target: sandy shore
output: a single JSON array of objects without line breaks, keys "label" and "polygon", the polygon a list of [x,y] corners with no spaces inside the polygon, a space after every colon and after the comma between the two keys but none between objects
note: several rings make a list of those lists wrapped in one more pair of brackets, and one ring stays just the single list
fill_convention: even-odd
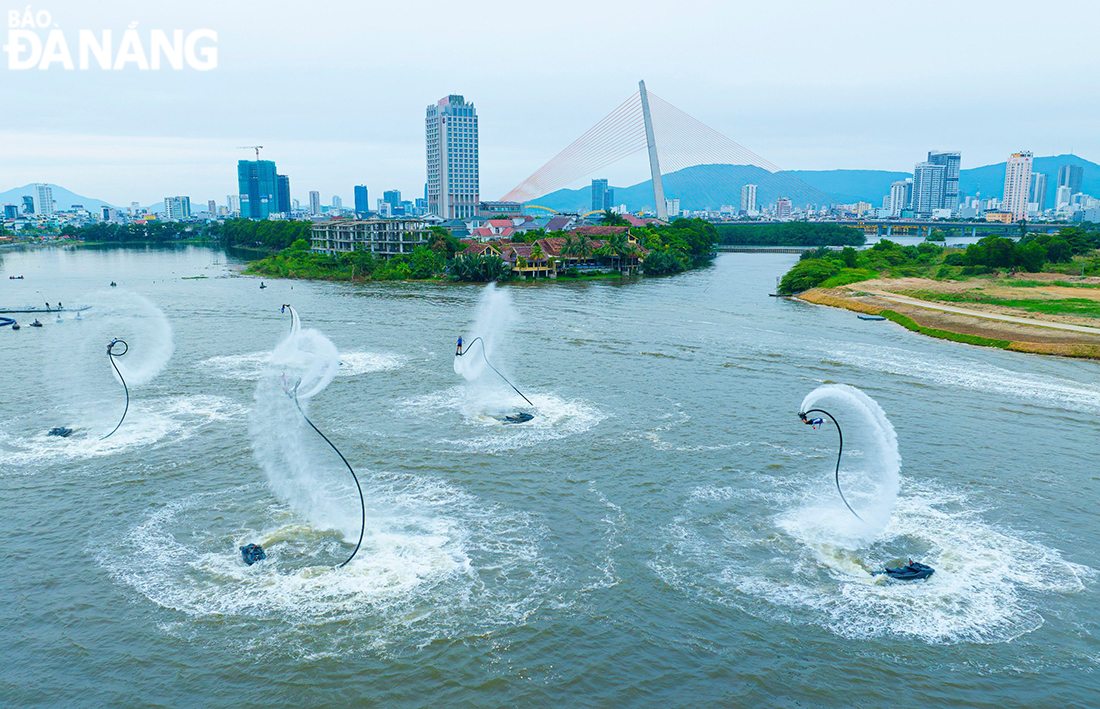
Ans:
[{"label": "sandy shore", "polygon": [[[878,279],[830,289],[813,289],[797,296],[806,302],[843,308],[861,313],[885,315],[911,329],[933,336],[1024,352],[1100,359],[1100,319],[1076,315],[1038,313],[997,304],[946,302],[921,299],[919,293],[950,293],[979,292],[984,296],[1001,299],[1046,300],[1073,298],[1100,301],[1100,288],[1078,288],[1055,285],[1053,281],[1068,281],[1067,277],[1048,274],[1016,275],[1017,280],[1043,281],[1049,284],[1026,287],[1014,286],[1001,280],[939,281],[916,278]],[[1088,282],[1100,283],[1100,279],[1084,279]]]}]

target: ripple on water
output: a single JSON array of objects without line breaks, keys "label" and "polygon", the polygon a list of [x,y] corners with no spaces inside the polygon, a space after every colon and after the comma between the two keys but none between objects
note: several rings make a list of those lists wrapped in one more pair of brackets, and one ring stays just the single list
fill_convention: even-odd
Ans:
[{"label": "ripple on water", "polygon": [[[820,543],[807,533],[814,526],[801,524],[786,512],[752,525],[752,516],[736,509],[738,500],[754,497],[747,491],[703,485],[692,493],[684,513],[664,529],[664,543],[651,567],[666,582],[692,596],[710,602],[734,606],[761,617],[815,625],[845,638],[860,639],[890,635],[911,638],[931,644],[1007,642],[1043,626],[1043,601],[1052,594],[1080,593],[1093,569],[1065,561],[1056,550],[984,522],[962,493],[909,483],[909,494],[899,497],[893,517],[874,544],[854,551]],[[928,581],[906,583],[870,576],[870,572],[909,554],[931,564],[937,571]],[[773,503],[781,499],[792,509],[805,494],[788,491],[759,492]]]},{"label": "ripple on water", "polygon": [[[247,502],[245,488],[193,495],[154,512],[116,543],[98,550],[101,562],[115,578],[161,607],[181,612],[187,618],[163,627],[201,642],[207,625],[235,625],[240,632],[232,634],[251,652],[279,652],[312,657],[422,646],[440,637],[457,638],[523,623],[538,607],[554,603],[561,582],[545,561],[546,531],[535,519],[485,502],[436,479],[404,475],[380,475],[364,479],[367,496],[390,503],[390,513],[369,520],[362,548],[347,568],[333,569],[351,550],[332,533],[313,529],[287,509],[264,500]],[[242,562],[237,546],[259,542],[268,553],[268,560],[250,567]],[[207,637],[226,638],[224,629]]]},{"label": "ripple on water", "polygon": [[[578,399],[565,400],[553,394],[526,392],[534,407],[513,393],[501,393],[489,399],[471,396],[468,388],[460,385],[437,393],[405,400],[399,406],[403,413],[411,412],[424,417],[453,420],[458,417],[467,434],[461,438],[441,438],[438,442],[460,450],[490,453],[498,453],[539,445],[549,441],[581,434],[589,430],[607,417],[588,402]],[[533,420],[520,424],[508,424],[500,421],[500,417],[522,411],[534,414]]]},{"label": "ripple on water", "polygon": [[[0,445],[3,449],[5,460],[15,468],[19,467],[87,459],[123,453],[167,441],[177,442],[188,439],[208,424],[226,421],[245,415],[246,409],[226,397],[203,395],[191,395],[132,400],[122,426],[109,438],[103,439],[118,420],[109,421],[101,416],[94,427],[85,428],[74,422],[63,422],[75,430],[69,437],[49,436],[46,428],[29,435],[20,435],[0,430]],[[122,415],[122,403],[118,402],[118,415]]]},{"label": "ripple on water", "polygon": [[[226,379],[249,381],[259,380],[271,360],[271,351],[232,355],[225,355],[210,357],[196,364],[197,368],[208,374]],[[347,377],[397,369],[404,365],[407,360],[404,356],[363,351],[340,352],[340,367],[337,373],[337,377]]]}]

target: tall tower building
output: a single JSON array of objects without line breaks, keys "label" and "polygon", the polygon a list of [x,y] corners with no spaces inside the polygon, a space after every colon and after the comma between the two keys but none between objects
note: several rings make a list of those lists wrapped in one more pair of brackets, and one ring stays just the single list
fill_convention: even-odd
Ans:
[{"label": "tall tower building", "polygon": [[401,211],[401,204],[402,200],[400,190],[393,189],[395,190],[385,190],[383,193],[383,202],[390,204],[392,214],[399,214]]},{"label": "tall tower building", "polygon": [[364,216],[370,212],[368,197],[368,188],[364,185],[356,185],[354,188],[354,210],[358,216]]},{"label": "tall tower building", "polygon": [[217,213],[217,208],[215,200],[208,200],[207,205],[207,210],[210,215],[215,216]]},{"label": "tall tower building", "polygon": [[1012,213],[1014,221],[1018,221],[1027,219],[1028,202],[1030,198],[1030,186],[1032,170],[1033,154],[1028,151],[1023,151],[1011,155],[1007,161],[1002,206],[1004,210]]},{"label": "tall tower building", "polygon": [[332,209],[337,212],[341,212],[343,208],[342,204],[342,200],[337,194],[332,197],[331,205]]},{"label": "tall tower building", "polygon": [[238,163],[238,174],[240,209],[240,217],[255,219],[265,219],[271,214],[277,211],[276,195],[277,191],[277,181],[276,166],[273,161],[261,160],[250,161],[241,159]]},{"label": "tall tower building", "polygon": [[609,184],[607,179],[599,178],[591,181],[591,210],[610,211],[614,205],[613,202],[613,189],[609,188]]},{"label": "tall tower building", "polygon": [[319,191],[309,191],[309,210],[310,214],[315,215],[321,214],[321,200]]},{"label": "tall tower building", "polygon": [[904,210],[910,210],[913,193],[913,185],[914,183],[912,179],[906,179],[892,182],[889,199],[890,203],[890,217],[901,217]]},{"label": "tall tower building", "polygon": [[928,155],[928,162],[934,165],[943,165],[945,169],[943,193],[941,203],[935,208],[948,209],[957,211],[959,203],[959,183],[961,160],[961,151],[930,151]]},{"label": "tall tower building", "polygon": [[54,202],[52,192],[52,187],[48,184],[40,183],[35,185],[34,198],[34,211],[38,214],[45,216],[53,216],[55,212]]},{"label": "tall tower building", "polygon": [[758,210],[757,205],[757,190],[758,186],[754,184],[746,184],[741,188],[740,207],[740,211],[752,215],[756,214]]},{"label": "tall tower building", "polygon": [[1071,194],[1082,193],[1083,177],[1083,167],[1078,165],[1064,165],[1059,168],[1058,177],[1058,187],[1069,187]]},{"label": "tall tower building", "polygon": [[277,175],[276,196],[276,205],[275,212],[286,214],[290,214],[292,210],[289,175]]},{"label": "tall tower building", "polygon": [[164,202],[166,218],[170,220],[179,220],[186,219],[191,217],[191,208],[189,196],[178,196],[174,197],[165,197]]},{"label": "tall tower building", "polygon": [[777,200],[776,207],[776,217],[781,219],[786,218],[790,218],[792,214],[792,202],[789,198],[781,197]]},{"label": "tall tower building", "polygon": [[931,217],[933,210],[943,208],[945,184],[947,167],[929,162],[917,163],[914,169],[912,200],[912,209],[917,217]]},{"label": "tall tower building", "polygon": [[429,212],[447,219],[463,219],[476,216],[478,212],[479,191],[478,119],[474,105],[466,102],[462,95],[450,95],[427,107],[426,116],[427,195]]},{"label": "tall tower building", "polygon": [[1046,211],[1047,174],[1042,173],[1033,173],[1031,174],[1030,203],[1036,204],[1039,212]]}]

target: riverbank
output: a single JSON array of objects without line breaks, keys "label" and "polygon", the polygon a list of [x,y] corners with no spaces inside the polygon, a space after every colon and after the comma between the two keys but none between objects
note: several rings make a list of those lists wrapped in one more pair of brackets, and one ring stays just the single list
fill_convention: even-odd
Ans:
[{"label": "riverbank", "polygon": [[1026,274],[1014,277],[989,277],[959,281],[941,281],[925,278],[893,278],[868,280],[853,284],[810,289],[796,296],[805,302],[843,308],[859,313],[880,315],[915,332],[942,339],[1021,352],[1100,359],[1100,278],[1072,279],[1054,274]]}]

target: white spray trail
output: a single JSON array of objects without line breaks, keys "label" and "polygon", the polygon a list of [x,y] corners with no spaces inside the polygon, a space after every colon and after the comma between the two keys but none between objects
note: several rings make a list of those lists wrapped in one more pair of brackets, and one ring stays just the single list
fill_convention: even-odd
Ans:
[{"label": "white spray trail", "polygon": [[291,332],[275,349],[257,385],[250,423],[250,433],[253,451],[277,497],[293,508],[316,528],[337,530],[347,537],[358,536],[360,529],[359,505],[351,504],[349,480],[340,463],[304,420],[294,401],[295,390],[303,413],[308,412],[309,400],[324,390],[335,377],[339,367],[338,350],[331,341],[316,329],[302,329],[297,314],[292,311]]},{"label": "white spray trail", "polygon": [[[839,475],[844,497],[858,514],[859,519],[847,508],[832,482],[833,467],[822,471],[822,493],[815,495],[785,520],[784,525],[805,539],[849,549],[859,548],[873,541],[886,527],[890,520],[899,489],[900,458],[895,430],[880,406],[860,390],[846,385],[826,385],[813,390],[803,401],[800,410],[823,409],[835,417],[843,430],[844,446]],[[817,435],[825,434],[829,438],[821,440],[823,446],[838,446],[835,427],[827,416]]]},{"label": "white spray trail", "polygon": [[[502,378],[508,375],[502,368],[507,359],[504,352],[508,334],[518,319],[509,292],[491,283],[484,290],[479,300],[474,323],[464,340],[464,347],[469,348],[467,355],[454,357],[454,371],[462,376],[467,382],[466,403],[467,413],[474,415],[484,412],[496,411],[512,404],[516,400],[522,400],[522,395],[517,397],[510,384]],[[502,371],[497,373],[488,365],[487,360]]]}]

